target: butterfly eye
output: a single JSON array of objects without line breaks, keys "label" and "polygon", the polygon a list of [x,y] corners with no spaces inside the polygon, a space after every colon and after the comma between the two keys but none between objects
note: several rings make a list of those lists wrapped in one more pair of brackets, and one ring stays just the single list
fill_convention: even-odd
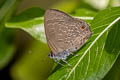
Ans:
[{"label": "butterfly eye", "polygon": [[80,30],[82,30],[86,27],[82,26],[81,25]]}]

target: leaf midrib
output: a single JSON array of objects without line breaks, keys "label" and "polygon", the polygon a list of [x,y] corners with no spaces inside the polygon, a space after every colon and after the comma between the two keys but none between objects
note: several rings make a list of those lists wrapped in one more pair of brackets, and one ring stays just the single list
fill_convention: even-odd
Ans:
[{"label": "leaf midrib", "polygon": [[75,65],[68,74],[67,78],[65,79],[68,80],[73,71],[74,71],[81,61],[85,56],[87,53],[91,48],[97,41],[109,28],[112,28],[110,27],[116,23],[116,22],[120,20],[120,17],[119,17],[116,19],[111,23],[109,23],[111,24],[107,26],[95,39],[88,48],[83,54],[80,59],[79,59]]}]

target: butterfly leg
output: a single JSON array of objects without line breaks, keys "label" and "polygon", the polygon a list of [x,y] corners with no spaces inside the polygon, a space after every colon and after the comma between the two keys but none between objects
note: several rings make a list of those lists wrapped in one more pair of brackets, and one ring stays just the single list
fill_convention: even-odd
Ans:
[{"label": "butterfly leg", "polygon": [[61,60],[69,66],[72,66],[64,59]]},{"label": "butterfly leg", "polygon": [[81,56],[79,54],[75,54],[71,52],[70,54],[77,57],[77,56]]},{"label": "butterfly leg", "polygon": [[70,54],[73,55],[75,54],[71,52]]},{"label": "butterfly leg", "polygon": [[54,59],[54,61],[62,66],[65,66],[58,61],[58,60]]},{"label": "butterfly leg", "polygon": [[80,54],[76,54],[74,55],[75,57],[80,56]]},{"label": "butterfly leg", "polygon": [[77,56],[75,57],[80,56],[78,54],[70,53],[72,56]]}]

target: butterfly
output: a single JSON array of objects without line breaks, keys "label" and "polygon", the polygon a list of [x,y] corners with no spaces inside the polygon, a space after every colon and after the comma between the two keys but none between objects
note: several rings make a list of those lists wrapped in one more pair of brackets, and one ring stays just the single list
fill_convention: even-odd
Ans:
[{"label": "butterfly", "polygon": [[80,19],[76,18],[74,18],[66,13],[63,12],[59,10],[53,9],[49,9],[47,10],[46,10],[44,18],[44,24],[45,32],[48,44],[49,48],[50,46],[51,51],[50,55],[49,53],[50,58],[54,59],[56,61],[63,60],[65,63],[65,61],[67,57],[68,56],[82,47],[92,34],[92,33],[88,24],[84,21]]}]

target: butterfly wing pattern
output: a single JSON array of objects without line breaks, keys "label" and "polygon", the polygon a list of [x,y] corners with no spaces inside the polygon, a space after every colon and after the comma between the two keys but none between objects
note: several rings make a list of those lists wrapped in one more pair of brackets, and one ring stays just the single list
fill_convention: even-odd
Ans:
[{"label": "butterfly wing pattern", "polygon": [[91,32],[89,27],[87,23],[84,21],[80,19],[71,17],[71,16],[61,11],[54,9],[48,9],[47,11],[46,9],[44,20],[45,31],[48,44],[51,50],[50,57],[57,60],[61,60],[59,59],[65,60],[67,57],[68,56],[73,52],[77,51],[83,44],[84,46],[84,44],[88,39],[91,36],[92,32]]}]

